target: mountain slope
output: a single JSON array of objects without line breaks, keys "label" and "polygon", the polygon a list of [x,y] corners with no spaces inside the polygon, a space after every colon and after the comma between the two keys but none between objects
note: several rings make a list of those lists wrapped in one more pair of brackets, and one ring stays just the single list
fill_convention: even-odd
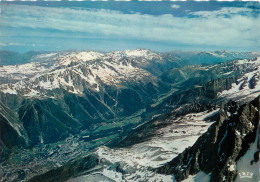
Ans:
[{"label": "mountain slope", "polygon": [[[159,135],[147,141],[125,148],[116,148],[112,149],[105,147],[100,147],[92,154],[77,159],[70,162],[63,166],[39,176],[34,177],[30,181],[86,181],[90,180],[95,181],[103,180],[112,181],[145,181],[149,180],[162,181],[181,181],[187,178],[205,181],[233,181],[239,177],[237,173],[242,173],[240,166],[241,160],[245,160],[243,164],[258,166],[259,160],[258,156],[259,148],[251,152],[256,155],[250,157],[246,156],[253,143],[258,142],[260,96],[254,100],[241,106],[234,102],[230,102],[226,105],[215,111],[207,113],[193,113],[172,121],[173,123],[155,132]],[[253,171],[248,172],[254,172],[254,179],[257,179],[258,172]],[[65,171],[69,171],[68,175],[63,175]],[[207,120],[216,121],[212,123],[206,122]],[[184,152],[180,152],[182,147]],[[77,166],[89,166],[87,167],[79,167]],[[58,178],[54,180],[54,176]],[[202,121],[197,120],[202,118]],[[194,146],[192,142],[195,142]]]},{"label": "mountain slope", "polygon": [[[188,148],[167,164],[157,169],[159,173],[174,174],[176,180],[179,181],[183,180],[190,175],[194,175],[201,171],[207,173],[211,173],[210,181],[234,181],[237,174],[236,167],[236,163],[246,152],[249,148],[250,144],[257,140],[257,131],[259,127],[259,120],[260,98],[259,96],[253,101],[244,105],[239,109],[235,103],[230,103],[226,109],[220,109],[220,119],[210,127],[208,131],[200,137],[192,147]],[[252,159],[255,163],[259,160]],[[249,163],[252,161],[246,161]],[[228,117],[227,112],[230,116]]]},{"label": "mountain slope", "polygon": [[218,51],[173,51],[168,53],[182,60],[190,63],[191,64],[213,64],[223,62],[225,62],[229,60],[242,59],[248,59],[260,56],[258,52],[231,52],[223,50],[220,50]]},{"label": "mountain slope", "polygon": [[[156,168],[175,157],[187,147],[191,146],[215,121],[219,121],[223,114],[218,111],[221,105],[226,103],[230,100],[237,100],[239,106],[259,95],[259,70],[260,58],[237,60],[211,65],[193,65],[181,67],[186,62],[173,55],[160,53],[140,49],[132,51],[117,51],[109,53],[101,53],[90,51],[77,52],[73,51],[36,55],[32,62],[22,65],[0,67],[1,76],[0,93],[1,108],[7,112],[0,112],[1,139],[0,143],[3,149],[3,162],[4,176],[0,177],[1,181],[26,180],[35,175],[59,167],[69,161],[83,154],[87,155],[91,150],[98,148],[93,152],[100,159],[105,158],[104,162],[94,163],[100,167],[98,171],[102,178],[109,179],[114,179],[113,175],[118,175],[127,180],[138,180],[138,176],[143,180],[153,179],[158,180],[169,180],[172,176],[156,173],[148,167]],[[87,179],[95,179],[94,174],[90,173]],[[72,175],[78,175],[78,169]],[[13,133],[11,137],[7,137],[9,133]],[[20,152],[12,152],[16,149]]]},{"label": "mountain slope", "polygon": [[[202,67],[195,67],[195,73],[197,69],[206,71],[203,75],[192,76],[188,79],[176,84],[180,89],[169,96],[163,101],[156,105],[152,105],[150,109],[155,114],[169,112],[173,109],[180,107],[184,104],[189,104],[198,103],[202,105],[214,105],[218,103],[225,102],[232,100],[242,100],[246,101],[247,98],[255,98],[259,94],[260,90],[259,82],[260,78],[260,58],[248,60],[240,60],[208,66]],[[193,72],[193,68],[189,71],[191,73]],[[198,80],[194,83],[194,79]],[[211,74],[213,73],[218,73],[217,74]]]},{"label": "mountain slope", "polygon": [[[135,66],[135,62],[147,64],[149,60],[159,55],[150,52],[144,51],[136,55],[136,52],[105,54],[89,51],[91,52],[75,52],[55,53],[43,55],[39,55],[35,57],[38,62],[34,62],[23,65],[2,67],[3,77],[10,81],[1,85],[1,98],[6,107],[8,107],[19,116],[18,120],[23,126],[29,135],[24,137],[29,139],[29,145],[44,143],[54,142],[79,132],[80,130],[98,126],[102,122],[106,122],[114,118],[128,116],[144,108],[146,104],[169,90],[169,86],[155,76],[141,68]],[[134,59],[140,57],[144,58],[140,62]],[[132,59],[123,57],[128,55],[132,56]],[[13,102],[17,102],[14,106]]]},{"label": "mountain slope", "polygon": [[26,144],[26,140],[24,136],[26,136],[26,133],[23,127],[19,122],[17,115],[9,109],[0,101],[0,149],[1,147],[0,154],[0,161],[7,158],[8,156],[9,150],[10,150],[12,146],[25,146]]}]

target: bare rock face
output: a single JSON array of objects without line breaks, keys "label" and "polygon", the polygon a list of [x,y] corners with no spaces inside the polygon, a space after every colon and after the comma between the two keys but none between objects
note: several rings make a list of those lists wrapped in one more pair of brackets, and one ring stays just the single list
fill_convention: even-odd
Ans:
[{"label": "bare rock face", "polygon": [[254,75],[249,81],[249,87],[250,89],[254,89],[257,83],[256,84],[257,80],[256,77],[258,76]]},{"label": "bare rock face", "polygon": [[[237,175],[236,170],[230,170],[230,166],[235,164],[238,159],[245,154],[248,149],[250,144],[254,142],[257,134],[257,128],[259,124],[260,95],[256,99],[249,103],[245,104],[239,108],[234,101],[228,104],[220,109],[220,119],[209,128],[207,132],[200,137],[192,147],[186,148],[184,152],[180,154],[170,162],[156,170],[157,172],[165,174],[173,174],[178,182],[185,179],[190,175],[196,174],[200,171],[207,173],[211,173],[211,182],[218,181],[234,181]],[[253,162],[259,160],[256,156]]]}]

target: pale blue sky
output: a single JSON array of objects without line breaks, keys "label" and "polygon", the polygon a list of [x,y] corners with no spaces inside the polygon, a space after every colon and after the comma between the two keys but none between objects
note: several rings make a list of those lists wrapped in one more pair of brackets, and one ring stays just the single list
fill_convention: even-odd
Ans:
[{"label": "pale blue sky", "polygon": [[22,52],[33,50],[44,50],[51,51],[72,49],[108,51],[117,50],[143,48],[158,51],[181,50],[218,50],[222,49],[236,51],[260,51],[260,18],[259,14],[260,8],[259,3],[245,2],[133,2],[1,2],[0,39],[0,49],[10,50]]}]

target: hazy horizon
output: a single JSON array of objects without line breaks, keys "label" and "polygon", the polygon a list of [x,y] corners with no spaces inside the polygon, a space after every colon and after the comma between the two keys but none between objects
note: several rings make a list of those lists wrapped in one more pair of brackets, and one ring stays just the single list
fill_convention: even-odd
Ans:
[{"label": "hazy horizon", "polygon": [[233,52],[244,53],[249,52],[254,53],[260,53],[260,51],[238,51],[220,50],[222,49],[216,50],[179,50],[181,49],[163,50],[161,51],[149,49],[143,48],[128,49],[114,50],[107,50],[107,51],[91,49],[73,49],[55,50],[31,50],[25,51],[9,50],[0,48],[0,51],[4,51],[13,52],[21,54],[23,54],[31,52],[41,52],[45,53],[58,52],[90,52],[90,51],[103,53],[107,53],[119,51],[128,51],[143,50],[147,50],[158,53],[165,53],[172,52],[179,53],[177,52],[183,53],[188,52],[192,53],[207,52]]}]

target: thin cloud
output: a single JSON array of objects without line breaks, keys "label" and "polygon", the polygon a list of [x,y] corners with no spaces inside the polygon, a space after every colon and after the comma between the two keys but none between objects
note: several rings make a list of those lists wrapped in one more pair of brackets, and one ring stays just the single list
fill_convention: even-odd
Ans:
[{"label": "thin cloud", "polygon": [[194,15],[202,17],[210,18],[211,17],[230,16],[239,15],[243,14],[250,15],[252,14],[252,9],[244,7],[226,7],[219,10],[213,11],[203,11],[191,12],[188,14],[193,15]]},{"label": "thin cloud", "polygon": [[[2,20],[0,24],[3,34],[10,35],[9,31],[3,31],[8,28],[15,28],[17,31],[20,28],[29,28],[35,30],[45,29],[50,31],[54,30],[61,31],[63,35],[74,33],[79,33],[83,34],[87,37],[98,37],[124,39],[160,41],[192,45],[194,46],[199,45],[235,47],[239,46],[245,48],[258,46],[260,38],[260,16],[250,16],[250,8],[225,8],[215,11],[202,11],[190,13],[190,15],[195,15],[192,18],[188,16],[182,17],[175,17],[169,14],[157,16],[145,14],[125,14],[119,11],[103,10],[79,9],[63,8],[39,7],[15,5],[10,5],[2,7]],[[240,12],[247,12],[241,16]],[[58,37],[60,33],[56,33]],[[223,15],[229,15],[228,17]]]},{"label": "thin cloud", "polygon": [[175,4],[174,4],[170,6],[172,7],[170,8],[176,9],[180,8],[180,6]]},{"label": "thin cloud", "polygon": [[5,43],[1,43],[0,41],[0,46],[6,46],[6,44]]},{"label": "thin cloud", "polygon": [[0,46],[4,46],[2,47],[9,46],[30,46],[34,47],[39,46],[45,46],[42,44],[37,44],[31,43],[33,44],[28,44],[17,42],[12,42],[8,43],[0,43]]}]

